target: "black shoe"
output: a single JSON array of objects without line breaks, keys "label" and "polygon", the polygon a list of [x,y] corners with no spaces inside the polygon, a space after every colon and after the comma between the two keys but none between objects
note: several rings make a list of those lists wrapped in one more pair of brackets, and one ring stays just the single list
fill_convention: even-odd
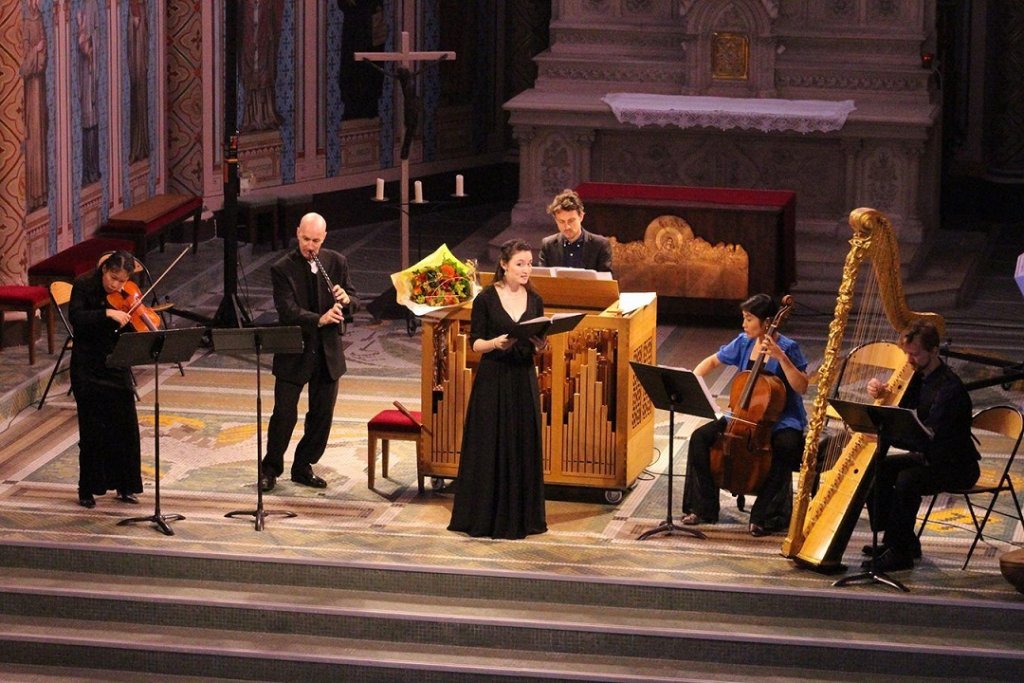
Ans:
[{"label": "black shoe", "polygon": [[911,569],[914,567],[914,561],[910,554],[898,554],[890,548],[876,558],[864,560],[861,564],[861,568],[872,570],[878,572],[887,572]]},{"label": "black shoe", "polygon": [[94,508],[96,504],[94,496],[91,494],[79,494],[78,503],[81,506],[89,509]]},{"label": "black shoe", "polygon": [[139,500],[134,494],[125,492],[117,492],[116,499],[121,502],[131,504],[139,504]]},{"label": "black shoe", "polygon": [[262,492],[268,492],[273,490],[276,484],[276,476],[264,470],[262,470],[259,479],[259,487]]},{"label": "black shoe", "polygon": [[312,471],[311,467],[308,467],[304,470],[292,470],[291,475],[291,481],[302,485],[317,488],[326,488],[327,483],[324,479],[317,476]]},{"label": "black shoe", "polygon": [[756,537],[762,537],[767,536],[771,534],[771,532],[765,528],[752,522],[749,526],[749,532],[751,536]]},{"label": "black shoe", "polygon": [[[868,544],[863,546],[861,551],[863,555],[870,557],[875,556],[875,548],[870,544]],[[919,559],[922,557],[922,553],[920,545],[916,545],[911,554],[913,559]],[[885,545],[879,545],[877,548],[877,555],[880,556],[889,548]]]}]

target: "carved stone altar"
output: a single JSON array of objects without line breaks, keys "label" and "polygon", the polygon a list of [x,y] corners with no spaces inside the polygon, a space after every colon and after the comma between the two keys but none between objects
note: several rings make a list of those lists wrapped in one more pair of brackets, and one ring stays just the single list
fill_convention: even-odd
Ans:
[{"label": "carved stone altar", "polygon": [[[821,277],[835,283],[841,263],[834,263],[835,274],[822,273],[820,243],[840,244],[847,239],[846,219],[852,207],[872,205],[891,216],[901,243],[918,243],[938,222],[937,186],[940,102],[934,91],[931,69],[922,67],[921,54],[933,39],[935,0],[563,0],[554,5],[550,48],[535,58],[539,72],[535,87],[505,103],[520,150],[520,194],[509,232],[536,241],[555,230],[544,210],[551,197],[563,188],[590,181],[707,187],[793,190],[798,195],[798,276]],[[603,98],[611,92],[682,96],[694,97],[755,98],[836,103],[852,99],[855,107],[840,129],[821,133],[741,128],[638,126],[618,121]]]}]

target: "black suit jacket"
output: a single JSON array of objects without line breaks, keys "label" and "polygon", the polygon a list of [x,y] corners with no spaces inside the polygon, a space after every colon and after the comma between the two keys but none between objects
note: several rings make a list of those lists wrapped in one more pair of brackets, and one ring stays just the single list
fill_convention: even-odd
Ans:
[{"label": "black suit jacket", "polygon": [[[281,325],[298,325],[302,330],[304,349],[302,353],[289,354],[279,353],[273,356],[273,376],[292,382],[304,384],[309,381],[316,366],[316,354],[323,354],[330,377],[335,381],[346,372],[346,365],[341,335],[343,330],[337,323],[318,327],[319,317],[333,305],[334,300],[326,281],[319,273],[316,277],[319,305],[310,306],[307,279],[310,269],[309,263],[297,249],[292,249],[271,266],[271,272],[274,301]],[[344,307],[346,317],[358,308],[355,290],[351,282],[345,256],[327,249],[321,249],[318,256],[332,283],[341,286],[351,298],[350,303]]]},{"label": "black suit jacket", "polygon": [[[583,242],[583,268],[607,272],[612,272],[612,252],[609,239],[582,229]],[[564,256],[561,233],[557,233],[543,239],[539,256],[538,265],[542,267],[557,267],[564,266]]]}]

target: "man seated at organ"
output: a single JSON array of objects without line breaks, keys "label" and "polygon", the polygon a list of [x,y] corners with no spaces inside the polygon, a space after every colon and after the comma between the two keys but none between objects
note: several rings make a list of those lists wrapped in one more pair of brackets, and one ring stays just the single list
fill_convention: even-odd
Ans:
[{"label": "man seated at organ", "polygon": [[606,237],[584,230],[582,224],[585,215],[583,203],[578,194],[570,189],[566,189],[554,197],[546,212],[554,218],[559,232],[542,240],[537,266],[546,267],[563,267],[580,268],[608,272],[612,271],[612,250],[610,242]]}]

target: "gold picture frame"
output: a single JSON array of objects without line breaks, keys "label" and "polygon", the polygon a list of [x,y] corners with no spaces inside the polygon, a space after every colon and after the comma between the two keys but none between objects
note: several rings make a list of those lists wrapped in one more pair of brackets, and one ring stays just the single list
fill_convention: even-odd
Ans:
[{"label": "gold picture frame", "polygon": [[749,38],[746,34],[733,32],[714,32],[712,36],[711,57],[713,79],[720,80],[747,80],[749,76]]}]

